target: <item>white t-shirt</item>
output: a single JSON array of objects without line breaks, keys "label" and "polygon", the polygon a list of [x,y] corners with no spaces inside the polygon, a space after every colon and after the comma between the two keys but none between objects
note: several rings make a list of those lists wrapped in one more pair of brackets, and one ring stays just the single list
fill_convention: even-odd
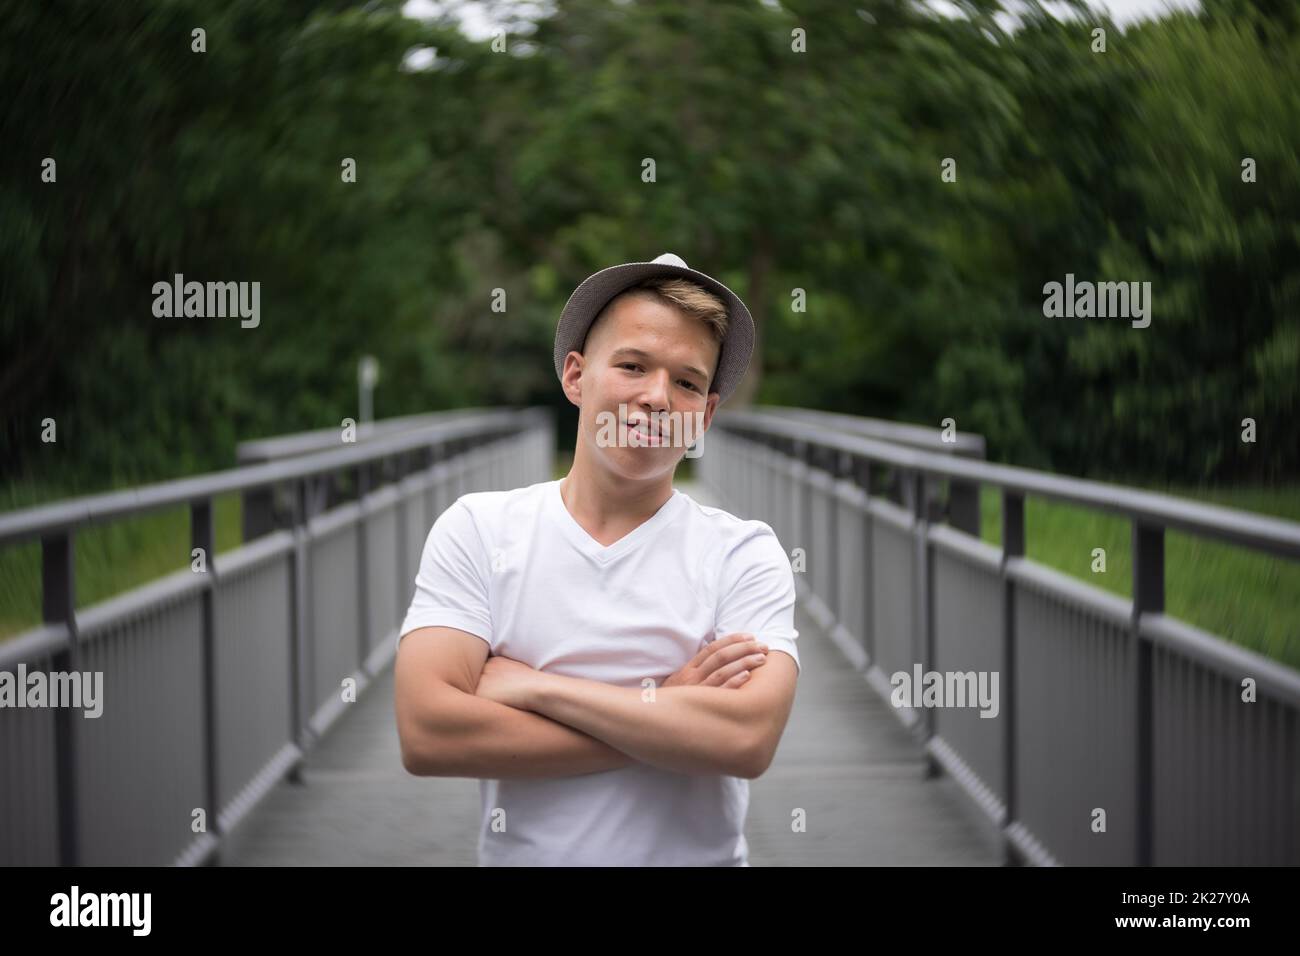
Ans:
[{"label": "white t-shirt", "polygon": [[[556,479],[509,491],[465,493],[437,519],[426,541],[412,601],[399,635],[421,627],[450,626],[479,636],[498,654],[543,671],[640,689],[648,677],[658,686],[710,641],[734,632],[748,632],[798,661],[794,623],[795,588],[790,561],[769,525],[699,504],[679,489],[653,516],[610,546],[601,545],[569,514]],[[585,775],[480,781],[483,817],[477,842],[480,866],[748,866],[743,829],[748,806],[748,780],[728,775],[687,775],[641,764]],[[492,824],[504,812],[504,828]]]}]

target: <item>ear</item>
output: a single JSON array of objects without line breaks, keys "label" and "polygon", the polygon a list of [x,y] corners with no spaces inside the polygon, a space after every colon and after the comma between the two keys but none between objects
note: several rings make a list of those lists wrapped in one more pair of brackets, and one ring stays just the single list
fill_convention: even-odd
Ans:
[{"label": "ear", "polygon": [[712,418],[721,400],[720,392],[710,392],[707,398],[703,427],[706,432],[710,426]]},{"label": "ear", "polygon": [[573,349],[566,355],[561,377],[562,389],[572,404],[581,408],[581,378],[585,361],[584,355]]}]

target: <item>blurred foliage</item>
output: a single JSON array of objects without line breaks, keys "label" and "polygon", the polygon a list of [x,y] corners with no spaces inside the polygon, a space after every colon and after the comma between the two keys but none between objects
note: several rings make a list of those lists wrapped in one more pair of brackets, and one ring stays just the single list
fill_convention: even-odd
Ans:
[{"label": "blurred foliage", "polygon": [[[1076,473],[1188,482],[1296,476],[1300,452],[1300,0],[1210,0],[1200,15],[1178,14],[1123,30],[1085,10],[1065,23],[1032,6],[1009,32],[995,2],[961,2],[962,17],[942,18],[907,0],[744,2],[561,0],[534,27],[516,23],[504,52],[461,34],[454,22],[406,19],[397,1],[0,1],[1,160],[0,193],[0,478],[98,487],[230,465],[236,440],[335,424],[356,412],[355,364],[363,353],[380,358],[377,417],[466,405],[550,403],[570,413],[549,361],[556,317],[574,286],[597,268],[673,251],[736,288],[759,323],[761,358],[734,404],[753,399],[937,424],[944,416],[987,437],[992,457]],[[1152,325],[1137,330],[1121,319],[1045,319],[1042,286],[1069,273],[1081,280],[1152,282]],[[178,273],[197,281],[260,281],[261,326],[242,330],[237,319],[155,319],[152,286]],[[1240,442],[1242,418],[1257,419],[1258,443]],[[431,66],[410,66],[409,52],[435,47]],[[45,417],[57,421],[58,443],[39,441]],[[43,158],[57,160],[57,183],[41,182]],[[191,52],[191,30],[205,29],[207,52]],[[356,183],[341,181],[343,158],[356,159]],[[1243,158],[1255,159],[1258,182],[1242,182]],[[807,53],[791,52],[793,29],[806,31]],[[1093,29],[1106,30],[1107,52],[1093,52]],[[645,158],[656,160],[656,182],[641,181]],[[956,160],[956,182],[940,178],[944,159]],[[507,312],[492,311],[494,289],[505,290]]]}]

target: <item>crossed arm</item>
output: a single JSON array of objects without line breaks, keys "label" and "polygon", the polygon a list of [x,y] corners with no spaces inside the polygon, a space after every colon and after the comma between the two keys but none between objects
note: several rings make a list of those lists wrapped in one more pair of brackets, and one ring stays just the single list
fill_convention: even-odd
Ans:
[{"label": "crossed arm", "polygon": [[395,691],[403,764],[409,772],[420,775],[490,778],[569,776],[619,768],[637,761],[685,774],[726,774],[753,779],[769,766],[793,704],[797,667],[790,655],[774,651],[741,687],[677,686],[643,689],[617,687],[600,682],[545,673],[505,658],[489,658],[485,641],[454,628],[425,628],[408,634],[399,645]]}]

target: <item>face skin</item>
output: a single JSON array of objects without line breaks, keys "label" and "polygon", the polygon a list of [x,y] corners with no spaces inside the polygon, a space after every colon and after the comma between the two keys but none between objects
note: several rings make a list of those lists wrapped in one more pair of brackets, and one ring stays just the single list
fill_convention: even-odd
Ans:
[{"label": "face skin", "polygon": [[[623,297],[590,330],[583,352],[569,351],[563,368],[562,385],[569,400],[580,408],[574,463],[560,490],[572,516],[598,541],[608,546],[652,516],[672,495],[672,475],[688,448],[681,435],[669,435],[663,445],[617,447],[620,403],[624,405],[628,420],[652,419],[659,413],[670,413],[663,427],[684,426],[688,418],[694,429],[696,413],[703,413],[703,427],[706,431],[721,397],[708,391],[721,348],[706,323],[663,303],[636,294]],[[615,443],[598,443],[601,427],[612,415]],[[624,349],[640,349],[646,356],[629,355]],[[702,376],[685,371],[689,365],[705,372]],[[702,433],[697,427],[691,438],[696,441]]]}]

